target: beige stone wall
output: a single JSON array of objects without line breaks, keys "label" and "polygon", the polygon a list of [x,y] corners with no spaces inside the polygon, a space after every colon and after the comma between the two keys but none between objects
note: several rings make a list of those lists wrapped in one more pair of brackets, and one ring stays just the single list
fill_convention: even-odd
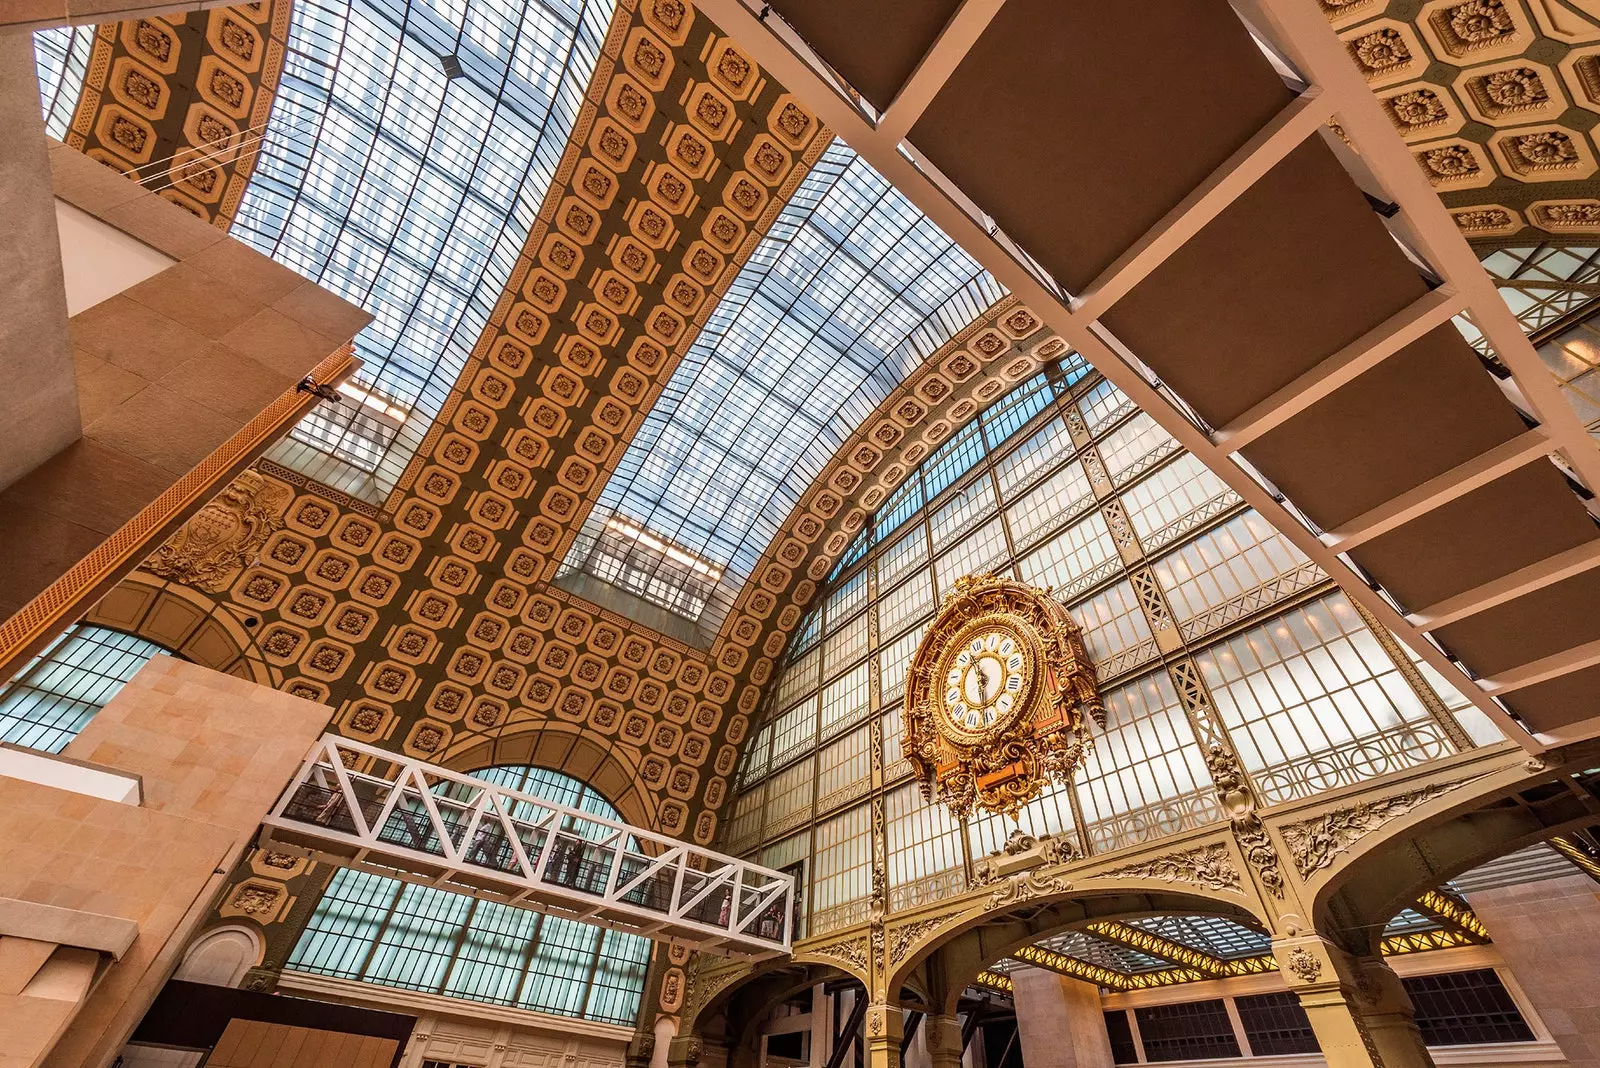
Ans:
[{"label": "beige stone wall", "polygon": [[1600,897],[1596,883],[1585,875],[1575,875],[1469,893],[1468,901],[1487,929],[1510,972],[1573,1068],[1600,1068]]},{"label": "beige stone wall", "polygon": [[[289,995],[414,1015],[417,1021],[398,1068],[420,1068],[424,1061],[481,1065],[485,1068],[623,1068],[627,1045],[633,1034],[632,1028],[365,984],[305,973],[285,972],[278,991]],[[711,1065],[710,1049],[705,1064]]]},{"label": "beige stone wall", "polygon": [[[136,774],[143,778],[143,806],[106,801],[11,778],[0,778],[0,896],[128,920],[138,924],[139,935],[121,959],[108,967],[44,1063],[54,1068],[108,1065],[173,969],[185,942],[211,905],[214,894],[328,719],[327,707],[167,657],[157,657],[139,672],[66,750],[65,756]],[[0,1048],[5,1068],[46,1039],[41,1028],[19,1023],[20,995],[0,989]]]}]

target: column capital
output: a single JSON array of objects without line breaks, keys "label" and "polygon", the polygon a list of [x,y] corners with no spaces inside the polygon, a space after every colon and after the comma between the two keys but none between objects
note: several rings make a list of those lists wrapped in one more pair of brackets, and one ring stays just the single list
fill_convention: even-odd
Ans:
[{"label": "column capital", "polygon": [[1330,1068],[1433,1068],[1433,1063],[1415,1024],[1411,1003],[1398,977],[1380,957],[1355,957],[1319,935],[1306,935],[1274,940],[1272,947],[1284,979],[1306,1011]]}]

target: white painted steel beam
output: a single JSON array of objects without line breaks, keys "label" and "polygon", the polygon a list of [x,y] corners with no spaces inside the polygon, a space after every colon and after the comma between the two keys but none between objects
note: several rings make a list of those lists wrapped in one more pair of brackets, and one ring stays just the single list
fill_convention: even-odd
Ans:
[{"label": "white painted steel beam", "polygon": [[339,864],[733,956],[761,959],[790,952],[794,889],[791,876],[660,834],[333,735],[323,736],[264,822],[264,840]]}]

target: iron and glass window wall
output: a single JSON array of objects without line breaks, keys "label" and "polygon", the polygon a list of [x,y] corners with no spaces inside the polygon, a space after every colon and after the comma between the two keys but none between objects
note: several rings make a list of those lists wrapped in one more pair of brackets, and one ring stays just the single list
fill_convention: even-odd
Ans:
[{"label": "iron and glass window wall", "polygon": [[[850,547],[801,622],[743,756],[723,847],[736,854],[783,840],[787,853],[808,859],[810,935],[862,918],[870,888],[870,805],[874,719],[881,739],[890,907],[907,908],[963,889],[973,860],[1000,847],[1012,824],[982,813],[960,824],[920,799],[900,750],[900,708],[908,662],[954,580],[987,569],[1052,589],[1080,624],[1100,677],[1108,721],[1071,786],[1052,785],[1021,810],[1019,824],[1028,833],[1068,833],[1086,850],[1103,852],[1149,841],[1222,819],[1200,749],[1166,663],[1188,657],[1204,679],[1246,765],[1271,801],[1287,800],[1424,762],[1456,749],[1439,717],[1466,703],[1438,695],[1389,635],[1382,641],[1319,569],[1099,375],[1075,357],[1022,383],[941,444],[890,496]],[[1155,595],[1185,644],[1180,653],[1162,652],[1142,599]],[[1118,510],[1136,536],[1120,547],[1107,518]]]},{"label": "iron and glass window wall", "polygon": [[1242,1055],[1225,1004],[1221,999],[1146,1007],[1134,1010],[1146,1059],[1151,1062],[1237,1057]]},{"label": "iron and glass window wall", "polygon": [[169,650],[135,636],[91,625],[77,625],[55,641],[0,692],[0,742],[52,753],[60,753],[91,719],[151,657]]},{"label": "iron and glass window wall", "polygon": [[[335,874],[289,959],[289,968],[376,984],[623,1025],[635,1023],[649,960],[651,942],[643,937],[350,869]],[[477,778],[611,819],[620,818],[613,807],[585,784],[557,772],[523,766],[505,766],[474,773]]]},{"label": "iron and glass window wall", "polygon": [[84,83],[95,36],[94,26],[69,26],[40,31],[34,34],[36,68],[46,135],[57,140],[64,140],[71,123]]},{"label": "iron and glass window wall", "polygon": [[[1273,1057],[1316,1053],[1321,1050],[1306,1012],[1293,992],[1272,993],[1108,1011],[1104,1015],[1115,1064],[1153,1063],[1172,1060]],[[1416,1022],[1428,1047],[1533,1042],[1538,1040],[1511,995],[1492,968],[1403,978],[1402,983],[1414,1006]],[[1226,1003],[1232,1000],[1239,1027],[1235,1032],[1227,1013]],[[1132,1011],[1139,1027],[1136,1038],[1128,1016]],[[1248,1047],[1241,1049],[1240,1036]]]},{"label": "iron and glass window wall", "polygon": [[295,0],[286,63],[254,174],[231,234],[375,315],[355,341],[363,367],[346,397],[319,405],[268,456],[337,489],[378,502],[393,488],[461,371],[507,281],[568,139],[612,13],[614,0]]},{"label": "iron and glass window wall", "polygon": [[1437,1046],[1534,1041],[1534,1036],[1509,992],[1492,968],[1403,979],[1403,985],[1413,1004],[1417,1024],[1426,1045]]},{"label": "iron and glass window wall", "polygon": [[[590,574],[682,617],[712,635],[783,520],[846,439],[911,372],[1004,293],[998,283],[847,146],[836,140],[810,170],[717,306],[631,442],[564,563],[563,574]],[[672,553],[632,553],[621,565],[607,538],[619,523],[638,528],[701,566],[693,571]]]}]

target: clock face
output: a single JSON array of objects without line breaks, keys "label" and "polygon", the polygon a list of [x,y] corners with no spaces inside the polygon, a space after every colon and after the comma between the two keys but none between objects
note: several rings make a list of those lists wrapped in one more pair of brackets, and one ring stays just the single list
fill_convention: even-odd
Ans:
[{"label": "clock face", "polygon": [[1032,665],[1031,643],[1011,624],[993,619],[970,624],[958,634],[943,658],[943,691],[941,705],[945,726],[951,734],[965,741],[973,741],[1009,724],[1022,711],[1031,687]]}]

